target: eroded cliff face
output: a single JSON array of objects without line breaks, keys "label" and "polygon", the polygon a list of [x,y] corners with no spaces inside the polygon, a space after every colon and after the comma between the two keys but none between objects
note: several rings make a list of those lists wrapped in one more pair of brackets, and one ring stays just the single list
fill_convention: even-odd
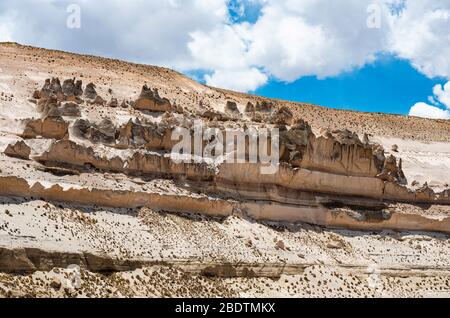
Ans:
[{"label": "eroded cliff face", "polygon": [[[240,210],[257,219],[269,219],[273,221],[298,221],[316,223],[320,225],[370,229],[379,228],[410,230],[431,230],[434,226],[421,228],[419,221],[406,222],[392,221],[392,217],[387,218],[382,226],[376,226],[363,220],[337,220],[332,214],[333,206],[361,206],[377,210],[391,203],[450,204],[449,192],[436,193],[426,186],[414,191],[406,187],[407,181],[402,169],[402,160],[386,154],[382,146],[369,140],[366,134],[361,141],[358,135],[346,130],[324,131],[318,136],[314,134],[309,124],[301,119],[293,121],[288,109],[273,110],[271,105],[260,105],[246,111],[259,112],[266,116],[267,122],[260,123],[252,122],[220,121],[216,118],[208,119],[188,112],[150,107],[143,108],[139,106],[142,100],[148,100],[155,104],[172,104],[167,100],[159,97],[158,92],[145,86],[134,107],[139,111],[152,112],[152,116],[144,119],[132,118],[121,124],[117,124],[114,118],[104,118],[98,123],[81,118],[50,116],[46,107],[37,109],[43,114],[43,119],[28,122],[21,136],[29,139],[39,137],[53,140],[44,152],[41,147],[30,156],[31,151],[23,141],[9,146],[5,154],[25,159],[30,158],[53,172],[62,174],[69,171],[78,175],[89,172],[98,174],[105,173],[124,174],[130,177],[161,178],[183,182],[185,187],[209,195],[236,200],[228,211],[229,216],[233,210]],[[67,79],[65,89],[60,84],[60,80],[54,78],[46,81],[42,89],[34,94],[36,105],[56,104],[75,98],[80,108],[99,97],[92,83],[87,86],[82,97],[83,88],[81,82]],[[180,139],[173,134],[180,128],[188,132],[189,142],[200,147],[200,153],[204,155],[214,137],[203,138],[209,128],[222,136],[214,141],[220,143],[225,153],[220,159],[216,156],[197,158],[194,145],[188,154],[187,160],[178,162],[171,152]],[[252,137],[258,147],[262,147],[261,138],[267,138],[267,146],[276,141],[273,136],[262,137],[256,133],[265,128],[276,128],[279,132],[279,158],[273,173],[262,173],[265,164],[259,156],[250,161],[249,150]],[[59,191],[57,181],[50,191],[42,189],[34,193],[36,185],[23,190],[23,195],[32,193],[53,198],[72,196],[78,198],[73,202],[92,204],[106,204],[113,206],[112,202],[122,202],[121,195],[112,189],[108,194],[112,200],[94,200],[81,189],[72,190],[81,193],[67,195]],[[239,150],[238,139],[232,139],[231,148],[227,137],[239,131],[245,131],[244,139],[246,163],[230,163],[228,159]],[[181,203],[178,209],[174,205],[170,204],[172,211],[194,212],[186,208],[188,204]],[[444,220],[434,227],[437,231],[450,232]],[[226,107],[231,113],[239,113],[239,109],[229,102]],[[137,199],[142,195],[127,193],[127,197],[133,197],[141,204],[145,199]],[[116,203],[121,207],[135,206],[128,200],[124,203]],[[262,153],[270,153],[270,146],[266,147]],[[195,135],[200,132],[201,140],[195,140]],[[94,107],[112,107],[105,103]],[[13,193],[20,196],[20,189]]]},{"label": "eroded cliff face", "polygon": [[[106,80],[83,76],[87,84],[67,73],[65,81],[55,77],[30,85],[23,97],[26,102],[15,105],[21,110],[20,119],[10,122],[0,119],[0,222],[0,278],[0,296],[4,295],[1,280],[13,279],[21,287],[23,282],[15,276],[19,273],[30,275],[30,280],[41,271],[48,275],[54,267],[81,266],[85,276],[95,279],[103,272],[120,272],[118,276],[137,271],[150,283],[152,274],[169,267],[175,272],[192,277],[213,277],[222,288],[223,279],[251,285],[265,286],[264,278],[305,277],[304,282],[296,281],[301,290],[319,291],[305,283],[317,276],[328,277],[325,269],[342,274],[345,268],[364,280],[370,278],[365,269],[375,260],[381,270],[387,295],[396,295],[396,284],[387,277],[421,276],[424,269],[445,285],[448,281],[448,235],[450,231],[450,196],[448,184],[420,183],[405,174],[402,147],[385,148],[372,137],[370,127],[365,135],[358,126],[359,135],[347,129],[330,125],[317,129],[310,116],[298,116],[298,111],[284,103],[256,97],[252,99],[191,83],[177,82],[180,86],[146,79],[109,87]],[[279,154],[273,167],[264,162],[262,154],[272,155],[270,145],[277,140],[273,132],[265,135],[258,132],[277,129],[279,137]],[[181,141],[179,131],[186,131],[191,148],[182,157],[172,151]],[[241,149],[243,143],[245,163],[229,162]],[[333,280],[333,284],[350,293],[355,289]],[[281,279],[275,284],[280,295],[286,295]],[[244,132],[244,139],[227,140],[238,132]],[[401,283],[406,285],[427,282],[423,279]],[[249,150],[253,144],[259,151],[256,156]],[[189,289],[193,295],[202,296],[202,292]],[[273,173],[263,173],[266,168],[274,168]],[[392,254],[382,250],[387,243]],[[54,295],[66,292],[62,286]],[[231,290],[231,296],[243,291]],[[361,289],[361,296],[371,292]],[[320,290],[323,296],[328,289]]]}]

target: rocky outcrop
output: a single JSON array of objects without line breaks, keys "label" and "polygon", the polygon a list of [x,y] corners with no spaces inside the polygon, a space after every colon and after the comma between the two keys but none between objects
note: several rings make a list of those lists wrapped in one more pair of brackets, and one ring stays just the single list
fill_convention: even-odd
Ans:
[{"label": "rocky outcrop", "polygon": [[47,100],[51,98],[59,102],[64,102],[64,101],[81,103],[82,101],[80,97],[83,92],[82,85],[82,81],[74,79],[68,79],[64,81],[62,86],[59,78],[54,78],[50,79],[46,79],[45,83],[41,90],[37,91],[33,94],[33,98],[37,99],[41,105],[45,104]]},{"label": "rocky outcrop", "polygon": [[26,122],[24,130],[21,137],[27,139],[34,139],[38,137],[42,137],[48,139],[53,139],[60,140],[65,139],[68,135],[68,130],[69,124],[60,117],[48,117],[44,119],[30,120]]},{"label": "rocky outcrop", "polygon": [[[408,183],[402,170],[402,161],[391,155],[387,156],[381,146],[370,141],[366,134],[361,142],[358,135],[346,130],[325,131],[317,137],[308,123],[302,120],[293,120],[293,113],[286,107],[276,108],[273,104],[266,102],[259,103],[254,107],[247,105],[248,115],[261,117],[261,124],[251,123],[253,128],[277,127],[280,134],[280,162],[273,174],[262,174],[262,163],[234,163],[205,161],[195,162],[192,151],[189,162],[179,163],[172,160],[171,151],[180,140],[172,140],[173,130],[181,126],[192,133],[199,127],[194,114],[179,114],[169,111],[159,115],[158,122],[143,117],[132,119],[118,128],[109,118],[98,123],[83,119],[76,120],[70,132],[72,136],[91,142],[92,147],[66,139],[69,124],[55,114],[57,109],[76,109],[77,104],[59,101],[53,94],[46,99],[40,99],[38,105],[42,112],[50,116],[42,120],[28,122],[23,137],[28,138],[44,137],[62,140],[52,143],[48,150],[32,159],[46,166],[42,171],[56,175],[60,174],[77,175],[108,172],[134,176],[184,181],[186,186],[200,193],[234,199],[233,209],[240,209],[252,217],[271,220],[309,222],[325,226],[334,225],[368,229],[378,228],[367,221],[353,221],[345,216],[338,222],[335,218],[329,219],[330,207],[343,205],[367,207],[369,211],[382,210],[379,206],[391,201],[398,202],[438,204],[450,204],[449,192],[435,193],[428,185],[414,191],[403,186]],[[227,150],[226,137],[234,131],[248,128],[248,124],[232,121],[239,109],[233,101],[226,105],[227,114],[208,109],[196,115],[204,119],[203,129],[218,128],[224,138],[223,148]],[[145,86],[134,108],[156,112],[173,109],[169,101],[160,97],[157,91]],[[93,103],[98,97],[93,84],[86,87],[83,95]],[[67,80],[62,91],[64,96],[76,90],[78,84]],[[47,82],[43,92],[59,91],[58,80]],[[383,226],[396,229],[395,218],[382,219]],[[118,107],[118,99],[110,98],[109,107]],[[249,139],[246,139],[246,157],[249,157],[248,148]],[[202,152],[209,141],[202,140]],[[429,227],[443,229],[438,224]],[[236,142],[231,151],[237,151]],[[180,205],[178,210],[183,211],[184,207]],[[414,230],[420,227],[408,226]]]},{"label": "rocky outcrop", "polygon": [[205,111],[200,113],[199,116],[206,119],[220,121],[225,122],[231,120],[231,117],[224,113],[217,111],[211,110],[207,110]]},{"label": "rocky outcrop", "polygon": [[270,123],[280,125],[288,125],[288,126],[292,125],[293,121],[293,113],[286,107],[281,107],[281,108],[277,110],[272,113],[270,119],[269,118]]},{"label": "rocky outcrop", "polygon": [[310,136],[307,148],[301,163],[302,167],[309,170],[314,170],[350,176],[354,176],[375,177],[380,173],[385,162],[384,153],[378,156],[374,153],[374,149],[372,145],[364,145],[357,136],[347,131],[336,131],[332,132],[328,132],[324,135],[317,138],[314,136]]},{"label": "rocky outcrop", "polygon": [[68,97],[77,97],[83,95],[82,82],[81,80],[76,81],[75,77],[74,79],[68,79],[63,82],[62,89],[63,94]]},{"label": "rocky outcrop", "polygon": [[173,108],[170,102],[167,98],[162,98],[160,97],[157,89],[152,89],[144,85],[142,89],[141,93],[139,97],[136,101],[133,107],[138,110],[143,110],[153,112],[169,112],[173,110]]},{"label": "rocky outcrop", "polygon": [[50,271],[55,268],[67,268],[71,265],[76,265],[84,270],[88,270],[95,273],[107,273],[124,271],[161,266],[169,266],[181,270],[186,273],[214,278],[235,278],[239,277],[250,278],[260,277],[279,278],[283,275],[297,275],[302,273],[309,264],[289,264],[238,262],[234,263],[228,262],[225,264],[221,262],[214,262],[194,259],[186,260],[176,260],[170,259],[158,261],[145,259],[123,260],[106,255],[96,254],[85,252],[74,253],[70,252],[48,251],[35,248],[17,248],[15,249],[0,247],[0,272],[22,274],[29,273],[33,273],[37,271]]},{"label": "rocky outcrop", "polygon": [[191,180],[201,180],[206,181],[212,179],[215,173],[215,169],[205,164],[183,163],[178,164],[172,161],[169,155],[162,155],[155,153],[146,153],[136,152],[130,157],[123,159],[117,156],[113,158],[102,157],[96,154],[93,148],[78,145],[71,141],[60,141],[52,144],[49,150],[40,156],[35,157],[35,160],[50,166],[55,165],[61,165],[65,167],[75,168],[85,170],[95,169],[120,173],[124,173],[130,175],[145,175],[168,176],[175,178],[184,177]]},{"label": "rocky outcrop", "polygon": [[8,145],[4,152],[7,156],[13,157],[26,160],[30,160],[29,159],[31,152],[31,148],[23,141],[19,141],[14,144],[12,144]]},{"label": "rocky outcrop", "polygon": [[358,230],[383,230],[422,231],[450,233],[450,217],[429,217],[412,213],[400,213],[381,210],[341,209],[331,209],[319,203],[298,205],[288,204],[281,204],[274,202],[246,200],[237,201],[216,199],[205,196],[200,197],[192,195],[167,194],[136,191],[123,191],[95,188],[97,189],[75,188],[65,189],[57,184],[50,186],[31,182],[24,179],[13,177],[0,177],[0,196],[38,197],[55,202],[67,202],[75,204],[130,208],[147,207],[157,210],[187,213],[197,213],[208,216],[217,216],[224,217],[236,214],[244,214],[256,220],[274,221],[299,222],[334,228],[342,228]]},{"label": "rocky outcrop", "polygon": [[87,99],[93,100],[97,97],[97,93],[95,87],[96,86],[92,83],[89,83],[86,87],[84,93],[84,97]]},{"label": "rocky outcrop", "polygon": [[62,103],[58,101],[55,97],[51,97],[45,100],[42,99],[38,102],[38,106],[37,110],[42,114],[42,117],[60,117],[64,116],[69,117],[81,117],[81,111],[77,103],[71,102],[66,102]]},{"label": "rocky outcrop", "polygon": [[117,146],[120,148],[136,148],[143,147],[150,150],[162,150],[170,152],[178,141],[176,140],[172,140],[172,136],[173,126],[163,123],[159,125],[150,123],[145,125],[140,122],[135,122],[131,120],[119,129],[119,136]]},{"label": "rocky outcrop", "polygon": [[59,100],[63,100],[63,93],[61,84],[59,78],[53,78],[51,79],[46,79],[44,85],[40,91],[34,94],[37,99],[47,99],[51,97],[52,96],[56,97]]},{"label": "rocky outcrop", "polygon": [[75,122],[73,127],[73,131],[74,135],[78,137],[87,139],[94,143],[114,144],[116,140],[116,128],[110,119],[106,119],[102,120],[98,125],[94,123],[90,123],[88,120],[80,119]]},{"label": "rocky outcrop", "polygon": [[114,190],[103,188],[79,188],[77,187],[66,189],[57,184],[50,186],[44,186],[38,182],[34,183],[22,178],[0,176],[0,195],[6,196],[27,197],[40,197],[53,202],[66,202],[84,205],[94,205],[108,207],[136,208],[147,207],[155,210],[179,213],[196,213],[208,216],[221,217],[231,216],[236,203],[230,201],[209,197],[205,195],[201,196],[195,194],[185,195],[166,193],[159,193],[147,191],[126,191]]}]

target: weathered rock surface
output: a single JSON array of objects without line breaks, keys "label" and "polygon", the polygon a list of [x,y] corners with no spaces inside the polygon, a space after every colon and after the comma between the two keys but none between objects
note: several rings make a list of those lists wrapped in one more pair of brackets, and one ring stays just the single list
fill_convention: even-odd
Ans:
[{"label": "weathered rock surface", "polygon": [[144,110],[154,112],[164,112],[173,111],[172,106],[170,102],[167,98],[161,98],[157,89],[152,89],[144,85],[142,89],[141,93],[139,97],[136,101],[133,107],[138,110]]},{"label": "weathered rock surface", "polygon": [[[438,286],[445,295],[449,280],[450,193],[444,170],[439,177],[428,172],[445,166],[448,127],[442,123],[403,117],[352,113],[278,101],[206,87],[171,71],[90,57],[73,57],[62,52],[52,57],[52,73],[61,76],[47,79],[41,89],[29,94],[41,83],[32,83],[50,66],[35,62],[36,50],[21,48],[20,63],[14,62],[17,48],[0,45],[0,61],[11,60],[0,65],[15,81],[3,80],[13,92],[0,101],[0,144],[4,150],[0,155],[0,297],[25,296],[120,295],[156,295],[151,287],[162,283],[167,295],[228,296],[257,295],[339,295],[378,296],[364,283],[372,276],[366,272],[376,262],[386,295],[424,295],[417,286]],[[260,154],[254,163],[232,163],[225,161],[238,150],[237,142],[222,143],[227,156],[199,158],[193,147],[181,163],[171,152],[180,140],[172,138],[177,128],[189,133],[199,151],[205,152],[215,136],[195,141],[191,134],[213,128],[225,137],[246,129],[278,128],[280,137],[280,162],[272,174],[264,174]],[[65,274],[69,265],[80,265],[84,281],[79,290],[70,290]],[[409,143],[413,137],[424,143],[413,147]],[[385,141],[380,136],[385,134],[398,139]],[[117,71],[120,76],[112,77],[105,70]],[[117,283],[114,279],[131,281],[135,283]],[[146,83],[139,95],[144,73]],[[174,283],[167,284],[169,272]],[[22,82],[20,74],[30,75]],[[76,75],[88,84],[86,88]],[[244,114],[238,111],[245,105]]]},{"label": "weathered rock surface", "polygon": [[34,139],[38,137],[43,137],[43,138],[60,140],[68,137],[68,130],[69,124],[60,117],[48,117],[44,119],[31,120],[27,120],[25,126],[24,130],[21,136],[26,139]]},{"label": "weathered rock surface", "polygon": [[76,81],[75,77],[74,79],[68,79],[64,81],[62,87],[62,91],[64,95],[69,97],[73,96],[77,97],[83,95],[82,82],[81,80]]},{"label": "weathered rock surface", "polygon": [[19,141],[14,144],[12,144],[8,145],[4,152],[7,156],[28,160],[31,153],[31,148],[23,141]]}]

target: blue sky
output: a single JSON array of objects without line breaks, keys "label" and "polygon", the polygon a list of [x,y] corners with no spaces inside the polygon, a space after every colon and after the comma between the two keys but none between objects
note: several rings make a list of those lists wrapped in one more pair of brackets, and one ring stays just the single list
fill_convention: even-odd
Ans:
[{"label": "blue sky", "polygon": [[339,109],[347,109],[368,112],[378,112],[398,114],[408,114],[412,105],[419,101],[426,101],[432,93],[432,89],[435,85],[445,83],[446,79],[438,78],[430,79],[419,72],[411,66],[410,62],[390,56],[386,56],[371,64],[367,65],[360,69],[344,73],[336,77],[318,80],[315,76],[304,77],[292,83],[286,83],[275,80],[271,80],[268,84],[251,93],[273,98],[280,98],[285,100],[306,102]]},{"label": "blue sky", "polygon": [[167,67],[180,71],[208,85],[270,97],[317,104],[330,107],[363,111],[392,113],[433,118],[450,119],[450,29],[450,0],[252,0],[108,0],[102,1],[80,0],[1,0],[0,5],[0,41],[14,41],[24,44],[85,54],[90,54]]},{"label": "blue sky", "polygon": [[[375,62],[358,69],[343,73],[337,76],[323,79],[319,79],[315,76],[307,76],[290,83],[285,82],[272,78],[264,85],[255,90],[249,91],[250,94],[296,102],[304,102],[339,109],[343,109],[367,112],[377,112],[406,115],[417,101],[427,101],[429,96],[433,96],[433,87],[440,84],[444,84],[448,81],[442,77],[429,78],[418,71],[406,60],[390,55],[383,55]],[[204,72],[188,72],[188,76],[206,85],[204,78]]]}]

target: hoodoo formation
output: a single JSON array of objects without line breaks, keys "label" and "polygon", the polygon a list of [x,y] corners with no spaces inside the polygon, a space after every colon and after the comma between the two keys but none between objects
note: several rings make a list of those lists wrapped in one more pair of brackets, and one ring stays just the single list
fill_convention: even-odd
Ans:
[{"label": "hoodoo formation", "polygon": [[[0,88],[15,97],[0,102],[0,296],[29,295],[73,296],[77,293],[88,296],[101,295],[107,291],[110,295],[183,296],[330,296],[339,294],[353,296],[379,296],[380,288],[385,296],[416,296],[422,294],[414,286],[428,286],[431,279],[436,283],[429,293],[449,293],[450,261],[450,123],[409,117],[339,111],[306,104],[290,103],[206,87],[171,70],[10,44],[1,44],[0,51],[3,74],[0,78]],[[198,157],[193,146],[181,162],[172,151],[180,143],[179,130],[189,132],[189,142],[195,143],[201,154],[208,152],[212,144],[224,151],[223,156]],[[67,281],[69,265],[79,266],[85,279],[79,287],[53,283],[55,279]],[[244,137],[244,162],[226,160],[237,155],[240,146],[229,138],[234,132],[254,132]],[[372,273],[365,270],[374,264],[379,270],[380,287],[373,288],[365,283]],[[271,156],[272,173],[263,173],[266,166],[260,151]],[[163,277],[178,279],[178,285],[162,288]],[[267,151],[266,146],[275,143],[279,146],[278,153]],[[256,157],[251,154],[252,139],[260,152]],[[260,135],[265,130],[276,130],[278,134]],[[210,129],[222,137],[210,138]],[[194,141],[196,134],[209,137]],[[44,288],[36,282],[44,278]],[[134,284],[121,284],[126,280]]]}]

